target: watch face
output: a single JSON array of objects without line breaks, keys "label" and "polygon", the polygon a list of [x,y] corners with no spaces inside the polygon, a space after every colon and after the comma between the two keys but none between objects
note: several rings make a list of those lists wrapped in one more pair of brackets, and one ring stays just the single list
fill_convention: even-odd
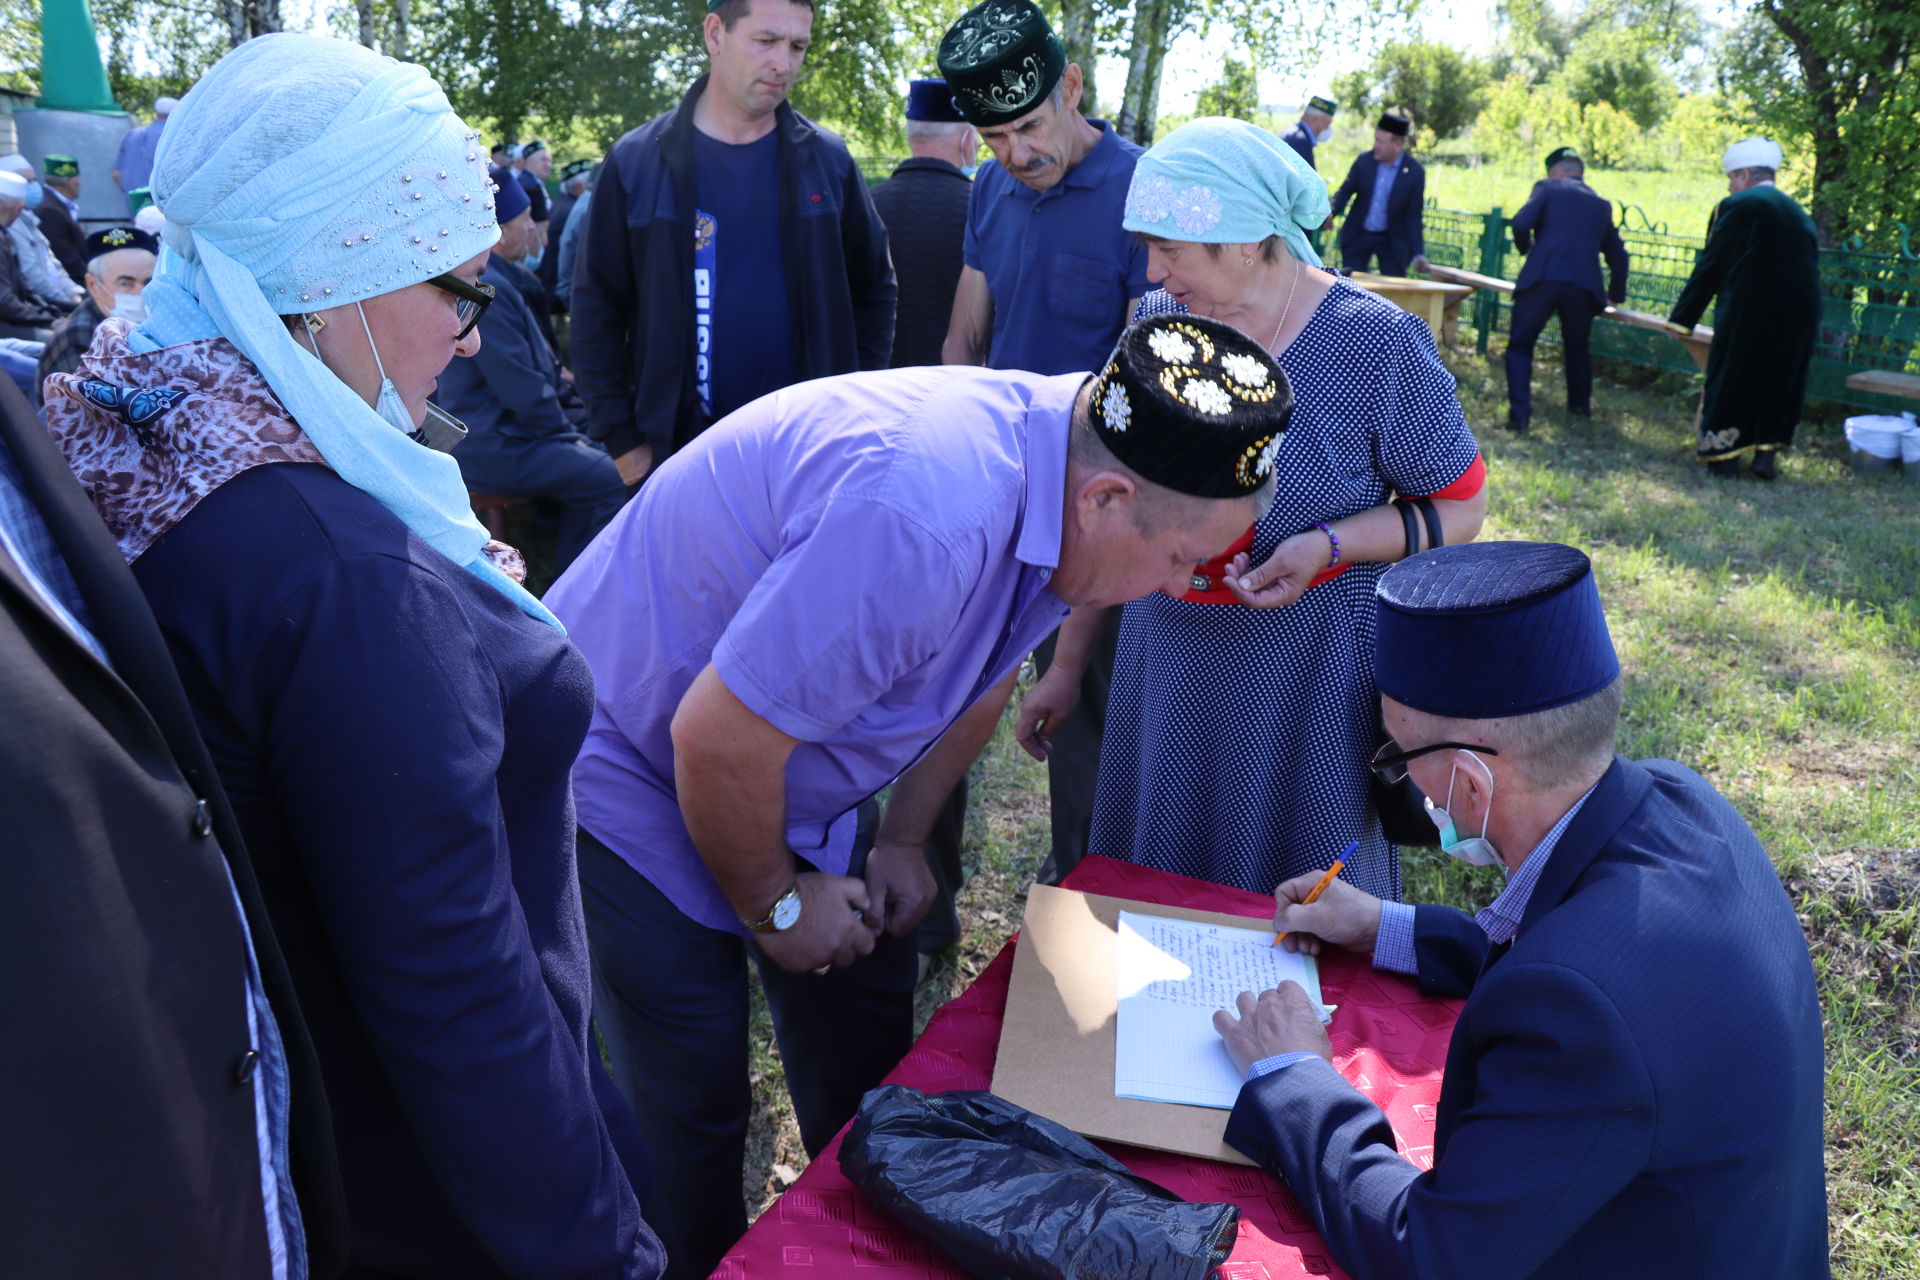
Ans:
[{"label": "watch face", "polygon": [[802,903],[798,894],[788,894],[780,899],[775,905],[771,914],[772,928],[777,931],[785,931],[793,927],[798,921],[801,915]]}]

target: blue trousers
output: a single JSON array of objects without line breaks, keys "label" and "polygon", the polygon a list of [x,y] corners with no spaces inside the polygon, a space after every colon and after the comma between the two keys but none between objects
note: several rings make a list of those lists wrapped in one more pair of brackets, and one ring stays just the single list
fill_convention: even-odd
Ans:
[{"label": "blue trousers", "polygon": [[1511,418],[1523,424],[1530,420],[1532,409],[1530,384],[1535,346],[1549,319],[1557,313],[1560,319],[1568,410],[1583,413],[1591,410],[1592,366],[1590,339],[1595,313],[1594,297],[1583,287],[1565,281],[1546,281],[1515,292],[1509,341],[1505,357]]},{"label": "blue trousers", "polygon": [[1341,244],[1343,270],[1363,271],[1368,269],[1369,260],[1377,258],[1379,275],[1405,276],[1411,258],[1394,244],[1389,233],[1363,230]]},{"label": "blue trousers", "polygon": [[[910,1046],[918,962],[914,937],[878,939],[874,952],[847,968],[821,975],[788,973],[766,959],[750,939],[693,922],[626,862],[582,828],[578,842],[578,863],[592,959],[595,1019],[611,1062],[613,1078],[631,1104],[653,1155],[652,1189],[641,1208],[667,1249],[667,1280],[704,1280],[747,1227],[741,1179],[750,1111],[748,960],[756,964],[768,1002],[795,1113],[808,1155],[816,1155],[854,1114],[862,1095],[894,1067]],[[853,875],[862,875],[873,823],[864,820]]]},{"label": "blue trousers", "polygon": [[555,576],[564,571],[631,496],[606,449],[583,436],[568,434],[541,438],[469,439],[455,455],[469,490],[508,497],[555,499],[561,505],[553,569]]}]

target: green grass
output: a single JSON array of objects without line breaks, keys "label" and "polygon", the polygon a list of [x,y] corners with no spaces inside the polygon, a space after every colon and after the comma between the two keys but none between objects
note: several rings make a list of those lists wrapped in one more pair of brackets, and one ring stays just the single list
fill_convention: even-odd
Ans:
[{"label": "green grass", "polygon": [[[1710,165],[1695,171],[1665,171],[1589,169],[1585,182],[1607,200],[1637,206],[1649,220],[1671,234],[1703,238],[1712,209],[1727,193],[1725,177]],[[1534,183],[1545,174],[1533,168],[1518,169],[1490,164],[1475,167],[1443,152],[1440,157],[1427,157],[1427,195],[1442,209],[1481,214],[1499,206],[1509,217],[1525,203]],[[1643,226],[1639,217],[1630,217],[1629,225],[1637,230]]]}]

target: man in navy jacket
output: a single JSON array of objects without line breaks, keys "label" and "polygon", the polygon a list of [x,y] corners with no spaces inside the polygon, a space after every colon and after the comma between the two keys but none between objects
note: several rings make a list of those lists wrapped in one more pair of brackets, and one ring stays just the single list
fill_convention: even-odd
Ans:
[{"label": "man in navy jacket", "polygon": [[1406,118],[1390,111],[1378,118],[1373,149],[1357,156],[1331,202],[1331,217],[1339,217],[1353,204],[1352,214],[1342,222],[1337,240],[1345,270],[1364,270],[1376,259],[1380,274],[1404,277],[1409,265],[1424,272],[1427,262],[1424,253],[1424,168],[1410,152],[1411,122]]},{"label": "man in navy jacket", "polygon": [[1287,1179],[1342,1265],[1356,1276],[1710,1278],[1828,1275],[1822,1120],[1822,1027],[1809,956],[1795,914],[1765,853],[1736,812],[1700,776],[1670,761],[1637,764],[1611,754],[1621,694],[1618,667],[1585,555],[1553,544],[1476,543],[1424,553],[1381,577],[1376,671],[1390,742],[1374,763],[1389,778],[1406,771],[1434,802],[1443,848],[1471,863],[1506,866],[1507,889],[1475,918],[1447,909],[1386,904],[1337,880],[1314,904],[1302,905],[1315,876],[1280,885],[1275,925],[1302,949],[1373,949],[1375,966],[1417,972],[1423,991],[1467,995],[1446,1059],[1430,1170],[1400,1156],[1386,1116],[1332,1067],[1328,1038],[1298,985],[1238,997],[1240,1016],[1215,1015],[1234,1061],[1250,1074],[1228,1122],[1227,1141]]},{"label": "man in navy jacket", "polygon": [[[1592,364],[1589,346],[1593,318],[1610,303],[1623,304],[1630,259],[1613,221],[1611,205],[1584,183],[1584,163],[1572,147],[1559,147],[1546,157],[1547,178],[1535,184],[1529,199],[1511,221],[1515,247],[1527,258],[1516,284],[1506,366],[1509,390],[1509,429],[1525,431],[1531,418],[1530,382],[1534,347],[1549,318],[1560,316],[1569,412],[1582,417],[1591,415]],[[1604,255],[1611,277],[1603,292],[1599,262]]]},{"label": "man in navy jacket", "polygon": [[651,469],[732,408],[793,382],[888,366],[897,291],[885,233],[861,174],[841,139],[796,113],[786,99],[811,41],[812,0],[709,0],[703,31],[712,70],[695,81],[676,108],[623,136],[604,160],[575,267],[569,352],[594,435],[613,456],[626,483],[637,484]]}]

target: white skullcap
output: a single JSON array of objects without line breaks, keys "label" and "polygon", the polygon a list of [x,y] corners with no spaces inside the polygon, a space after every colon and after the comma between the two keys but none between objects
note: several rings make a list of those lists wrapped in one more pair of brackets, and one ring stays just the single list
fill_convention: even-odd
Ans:
[{"label": "white skullcap", "polygon": [[1749,168],[1761,168],[1778,171],[1783,161],[1783,150],[1777,142],[1766,138],[1752,137],[1733,144],[1728,147],[1723,157],[1723,171],[1728,173]]},{"label": "white skullcap", "polygon": [[133,221],[136,228],[158,237],[162,235],[166,222],[165,216],[157,205],[150,204],[143,207],[134,217]]},{"label": "white skullcap", "polygon": [[156,99],[153,104],[153,110],[156,115],[169,116],[177,109],[179,102],[175,98],[163,96]]},{"label": "white skullcap", "polygon": [[0,157],[0,171],[18,175],[23,175],[32,171],[32,165],[22,154],[14,153]]},{"label": "white skullcap", "polygon": [[24,202],[28,191],[28,183],[21,177],[11,172],[0,170],[0,199],[15,202]]}]

